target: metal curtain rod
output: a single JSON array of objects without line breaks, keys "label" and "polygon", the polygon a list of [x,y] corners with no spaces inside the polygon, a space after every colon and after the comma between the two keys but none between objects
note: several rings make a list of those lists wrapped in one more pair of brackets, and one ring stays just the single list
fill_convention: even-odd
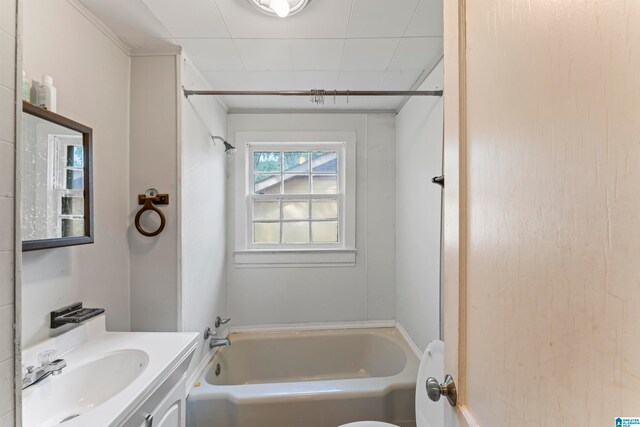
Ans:
[{"label": "metal curtain rod", "polygon": [[183,88],[185,97],[196,95],[216,95],[225,96],[248,95],[287,96],[302,96],[311,97],[315,96],[338,97],[352,97],[365,96],[369,97],[378,96],[443,96],[443,90],[424,91],[414,90],[388,90],[384,91],[368,90],[323,90],[319,89],[309,90],[295,90],[273,91],[250,91],[228,90],[190,90]]}]

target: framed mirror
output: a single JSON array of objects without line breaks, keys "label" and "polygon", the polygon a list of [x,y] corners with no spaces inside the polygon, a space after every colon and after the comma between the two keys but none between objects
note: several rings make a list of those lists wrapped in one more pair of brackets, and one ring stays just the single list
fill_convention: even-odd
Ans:
[{"label": "framed mirror", "polygon": [[21,175],[22,217],[21,226],[23,251],[27,251],[93,243],[92,140],[92,129],[65,117],[23,101],[22,132]]}]

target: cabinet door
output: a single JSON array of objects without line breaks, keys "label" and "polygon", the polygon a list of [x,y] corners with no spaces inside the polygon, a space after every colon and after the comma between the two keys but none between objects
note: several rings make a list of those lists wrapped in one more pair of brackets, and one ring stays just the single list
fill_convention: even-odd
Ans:
[{"label": "cabinet door", "polygon": [[185,424],[181,422],[183,417],[182,415],[184,411],[183,406],[184,400],[181,399],[176,401],[168,408],[164,414],[158,414],[159,418],[157,424],[154,423],[154,427],[181,427]]}]

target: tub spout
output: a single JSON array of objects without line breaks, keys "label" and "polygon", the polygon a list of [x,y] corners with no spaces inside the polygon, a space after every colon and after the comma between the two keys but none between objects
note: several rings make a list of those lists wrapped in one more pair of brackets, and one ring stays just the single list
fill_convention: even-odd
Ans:
[{"label": "tub spout", "polygon": [[210,348],[213,348],[225,346],[229,346],[231,345],[231,341],[227,338],[211,338],[210,343]]}]

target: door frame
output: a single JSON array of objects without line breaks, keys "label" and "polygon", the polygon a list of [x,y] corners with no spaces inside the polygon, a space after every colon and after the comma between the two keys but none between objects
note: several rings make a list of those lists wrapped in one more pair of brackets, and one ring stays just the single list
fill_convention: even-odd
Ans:
[{"label": "door frame", "polygon": [[444,41],[444,172],[446,179],[446,188],[444,192],[443,241],[443,320],[444,340],[446,344],[445,357],[445,373],[450,374],[454,377],[458,394],[458,404],[454,411],[449,405],[445,411],[445,426],[472,427],[479,426],[466,405],[466,349],[467,265],[467,131],[466,50],[466,0],[443,0]]}]

